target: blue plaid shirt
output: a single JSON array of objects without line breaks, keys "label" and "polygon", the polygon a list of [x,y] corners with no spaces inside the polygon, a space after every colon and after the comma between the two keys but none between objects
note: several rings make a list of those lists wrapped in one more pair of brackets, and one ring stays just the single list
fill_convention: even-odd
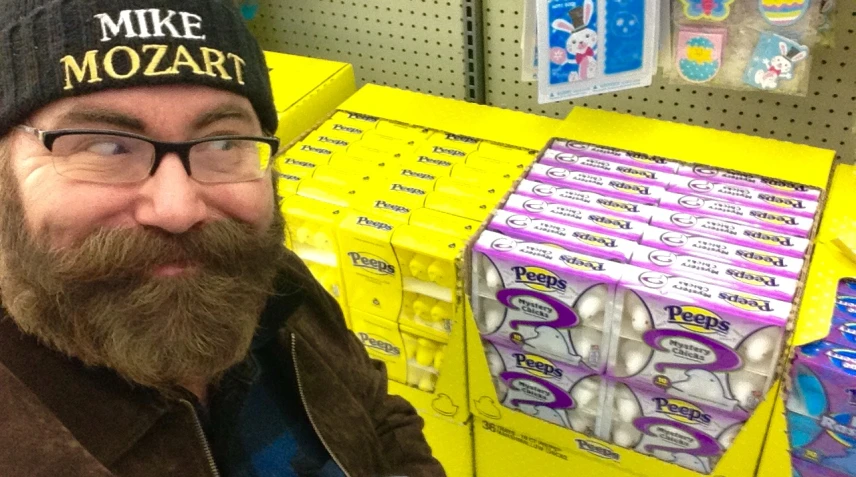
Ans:
[{"label": "blue plaid shirt", "polygon": [[344,477],[344,473],[332,459],[312,427],[302,403],[292,365],[276,367],[270,347],[260,348],[256,347],[249,359],[227,372],[212,396],[209,409],[200,411],[217,464],[223,477]]}]

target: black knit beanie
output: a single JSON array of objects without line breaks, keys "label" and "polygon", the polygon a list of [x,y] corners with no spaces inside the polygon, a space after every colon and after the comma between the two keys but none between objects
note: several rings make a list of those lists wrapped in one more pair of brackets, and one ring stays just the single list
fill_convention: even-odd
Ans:
[{"label": "black knit beanie", "polygon": [[250,100],[266,132],[273,133],[277,128],[277,117],[263,53],[243,22],[231,0],[0,0],[0,137],[42,107],[61,98],[120,88],[172,84],[197,84],[227,90],[246,97]]}]

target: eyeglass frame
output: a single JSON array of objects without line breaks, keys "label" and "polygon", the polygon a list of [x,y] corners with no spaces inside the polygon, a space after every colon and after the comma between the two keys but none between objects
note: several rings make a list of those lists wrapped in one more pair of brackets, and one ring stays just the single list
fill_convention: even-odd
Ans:
[{"label": "eyeglass frame", "polygon": [[[119,131],[99,129],[61,129],[48,131],[25,125],[18,125],[16,128],[36,137],[42,145],[52,153],[53,146],[56,140],[67,135],[78,135],[91,134],[108,135],[140,140],[144,141],[154,146],[154,157],[148,177],[153,177],[164,158],[167,154],[176,153],[189,177],[193,177],[190,167],[190,151],[195,145],[221,140],[239,140],[263,142],[271,146],[271,156],[268,160],[268,164],[265,172],[270,169],[279,149],[280,139],[270,136],[254,136],[234,135],[214,136],[179,142],[161,141],[142,135],[123,131]],[[250,182],[256,178],[244,181],[232,182],[224,182],[231,183]]]}]

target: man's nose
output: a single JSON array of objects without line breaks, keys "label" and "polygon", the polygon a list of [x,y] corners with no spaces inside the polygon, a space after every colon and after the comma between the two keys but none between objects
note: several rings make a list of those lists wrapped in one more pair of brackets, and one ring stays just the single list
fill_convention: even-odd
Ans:
[{"label": "man's nose", "polygon": [[201,192],[201,185],[189,176],[177,154],[171,153],[163,158],[154,175],[147,179],[141,188],[141,200],[135,212],[137,222],[141,224],[159,228],[174,234],[183,233],[204,222],[208,213],[207,206],[203,200]]}]

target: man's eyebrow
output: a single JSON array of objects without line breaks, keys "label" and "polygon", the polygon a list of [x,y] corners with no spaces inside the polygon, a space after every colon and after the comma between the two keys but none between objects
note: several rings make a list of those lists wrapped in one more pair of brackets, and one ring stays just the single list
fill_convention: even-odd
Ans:
[{"label": "man's eyebrow", "polygon": [[214,124],[219,121],[227,119],[237,119],[252,124],[255,116],[249,112],[245,108],[235,105],[224,105],[205,113],[199,117],[193,122],[192,126],[194,130],[199,130]]},{"label": "man's eyebrow", "polygon": [[124,114],[102,109],[77,109],[62,115],[57,123],[59,125],[81,123],[93,123],[110,125],[118,129],[141,133],[145,132],[145,125],[141,120]]}]

